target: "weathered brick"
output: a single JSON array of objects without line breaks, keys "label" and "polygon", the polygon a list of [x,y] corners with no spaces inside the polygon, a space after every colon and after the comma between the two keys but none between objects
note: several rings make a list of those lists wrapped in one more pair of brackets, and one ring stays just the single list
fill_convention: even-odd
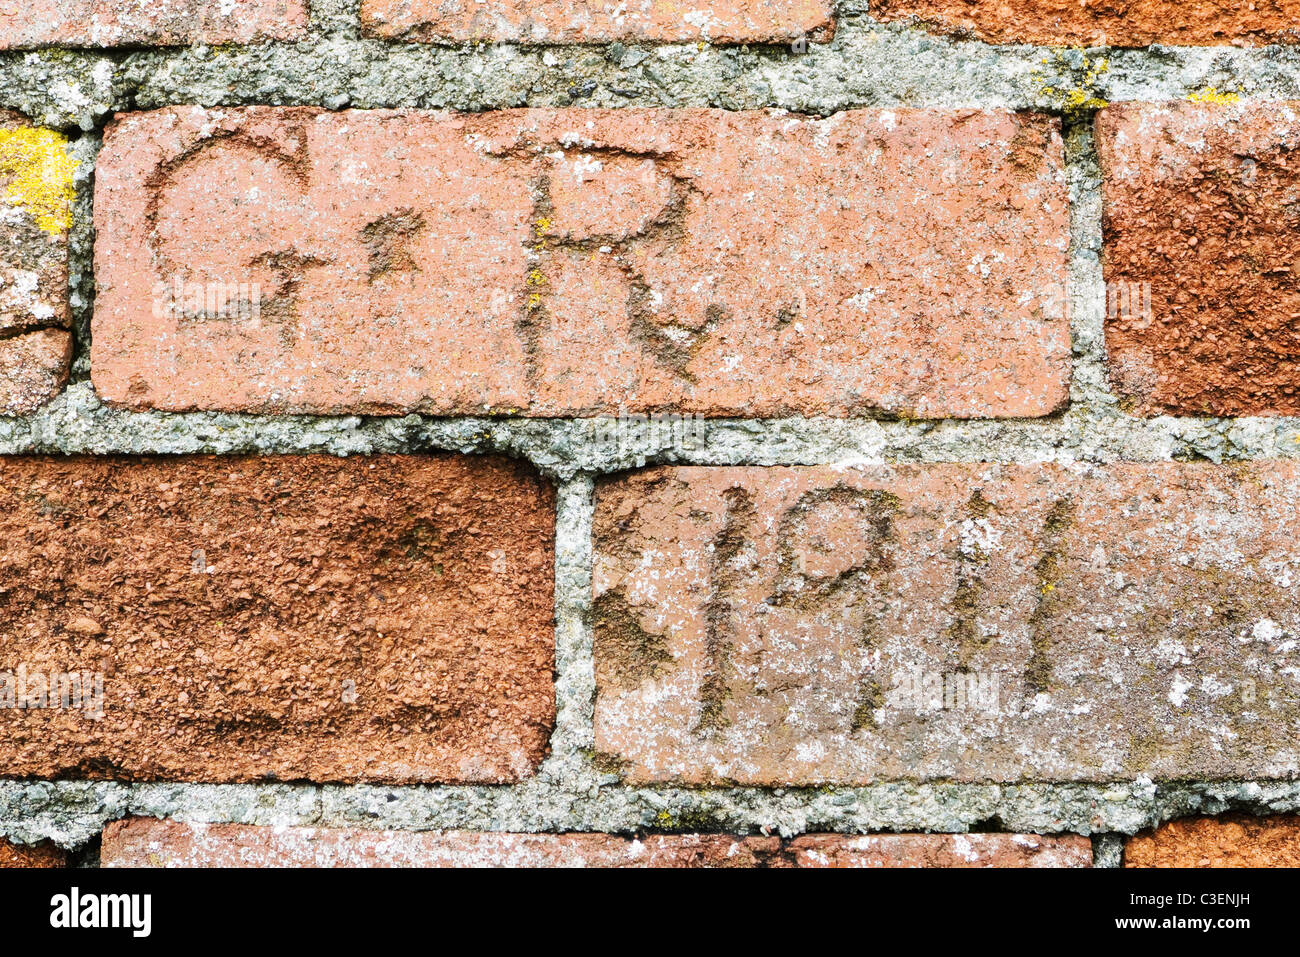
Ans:
[{"label": "weathered brick", "polygon": [[1296,737],[1300,559],[1300,465],[1262,461],[1249,464],[986,465],[974,464],[845,468],[658,468],[600,484],[595,521],[596,746],[633,781],[761,785],[865,784],[889,780],[992,782],[1291,777],[1300,758]]},{"label": "weathered brick", "polygon": [[643,868],[726,867],[1088,867],[1093,859],[1088,838],[1020,835],[886,835],[867,837],[812,835],[785,842],[778,838],[722,835],[651,835],[633,839],[600,833],[528,834],[459,831],[406,832],[319,828],[275,828],[228,824],[208,824],[140,818],[114,822],[104,830],[100,862],[107,867],[545,867]]},{"label": "weathered brick", "polygon": [[72,348],[68,294],[68,242],[74,165],[64,150],[65,138],[53,131],[30,126],[20,115],[0,110],[0,415],[19,415],[33,411],[59,392],[67,378]]},{"label": "weathered brick", "polygon": [[0,838],[0,868],[62,868],[68,866],[67,853],[53,844],[45,843],[30,845],[19,845]]},{"label": "weathered brick", "polygon": [[361,13],[363,29],[369,35],[420,41],[518,41],[536,43],[593,43],[613,40],[654,41],[704,40],[716,43],[767,43],[805,38],[817,41],[829,40],[835,28],[830,0],[728,0],[706,3],[654,3],[636,4],[566,0],[483,0],[452,4],[439,0],[362,0]]},{"label": "weathered brick", "polygon": [[1035,43],[1057,45],[1108,45],[1120,47],[1138,47],[1153,44],[1192,45],[1292,43],[1300,39],[1300,0],[1255,0],[1249,4],[1224,0],[1133,0],[1119,4],[1111,0],[1004,0],[993,4],[983,0],[874,0],[870,11],[876,19],[891,21],[916,18],[944,32],[962,34],[997,43]]},{"label": "weathered brick", "polygon": [[[0,466],[0,776],[211,781],[506,782],[526,777],[544,755],[553,718],[553,490],[525,467],[505,460],[454,456],[353,458],[308,457],[4,458]],[[83,691],[63,708],[52,691],[53,676],[75,674]]]},{"label": "weathered brick", "polygon": [[1254,818],[1244,815],[1232,815],[1222,818],[1195,818],[1174,821],[1128,840],[1124,853],[1124,865],[1131,868],[1248,867],[1279,867],[1294,868],[1300,865],[1300,818],[1289,816]]},{"label": "weathered brick", "polygon": [[36,410],[58,394],[67,380],[72,353],[71,333],[57,329],[47,329],[17,335],[11,338],[0,339],[0,415],[23,415]]},{"label": "weathered brick", "polygon": [[241,43],[265,40],[290,40],[306,35],[307,11],[305,0],[171,0],[167,3],[142,3],[137,0],[34,0],[23,5],[9,4],[0,8],[0,49],[33,48],[52,46],[109,47],[123,45],[186,45],[194,43]]},{"label": "weathered brick", "polygon": [[275,828],[134,819],[109,824],[102,837],[101,864],[110,867],[232,867],[299,866],[326,867],[752,867],[767,863],[779,854],[781,839],[717,835],[649,836],[637,840],[603,834],[521,834],[456,831],[419,833],[315,828]]},{"label": "weathered brick", "polygon": [[[94,385],[109,402],[134,408],[455,414],[521,412],[537,416],[670,410],[710,415],[861,414],[882,410],[913,416],[1041,416],[1066,402],[1070,345],[1064,301],[1068,223],[1058,123],[1042,116],[972,111],[853,111],[822,120],[784,114],[689,110],[530,110],[471,115],[418,112],[326,112],[301,108],[173,109],[121,117],[109,128],[98,162],[95,203],[97,292],[92,359]],[[208,307],[186,292],[243,283],[244,300]]]},{"label": "weathered brick", "polygon": [[1300,414],[1300,219],[1299,104],[1280,103],[1231,105],[1176,103],[1162,105],[1136,104],[1107,108],[1097,120],[1098,146],[1104,175],[1105,273],[1110,291],[1106,335],[1115,389],[1141,412],[1215,415]]},{"label": "weathered brick", "polygon": [[857,836],[811,835],[789,841],[788,851],[797,867],[864,868],[1066,868],[1091,867],[1093,859],[1090,839],[1077,836],[1049,837],[1014,834],[939,835],[935,834]]}]

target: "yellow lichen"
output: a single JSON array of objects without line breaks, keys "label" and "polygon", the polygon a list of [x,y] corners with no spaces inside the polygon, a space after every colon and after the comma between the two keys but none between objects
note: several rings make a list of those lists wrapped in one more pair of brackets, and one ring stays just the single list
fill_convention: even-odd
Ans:
[{"label": "yellow lichen", "polygon": [[1109,71],[1109,60],[1105,57],[1090,58],[1086,51],[1078,51],[1081,58],[1081,66],[1074,65],[1066,51],[1059,50],[1041,60],[1042,65],[1051,67],[1058,75],[1063,73],[1078,79],[1079,83],[1068,86],[1064,86],[1051,82],[1043,72],[1035,72],[1031,80],[1039,87],[1040,94],[1051,99],[1068,118],[1074,118],[1090,112],[1102,109],[1108,105],[1108,101],[1096,95],[1096,87],[1101,77]]},{"label": "yellow lichen", "polygon": [[[546,235],[552,224],[551,219],[544,216],[538,218],[533,224],[533,241],[532,252],[534,256],[539,257],[546,251]],[[547,285],[548,281],[542,270],[534,266],[529,272],[526,278],[526,287],[535,290],[539,287]],[[540,309],[542,302],[542,296],[540,292],[534,291],[529,294],[527,301],[527,310],[534,311]]]},{"label": "yellow lichen", "polygon": [[6,182],[4,200],[10,204],[22,207],[32,216],[39,228],[54,235],[65,232],[70,226],[72,205],[75,195],[73,180],[76,163],[65,152],[66,138],[52,130],[28,127],[0,129],[0,179]]},{"label": "yellow lichen", "polygon": [[1200,91],[1189,94],[1186,98],[1191,102],[1221,105],[1235,104],[1239,102],[1240,96],[1233,92],[1220,92],[1214,87],[1207,87]]}]

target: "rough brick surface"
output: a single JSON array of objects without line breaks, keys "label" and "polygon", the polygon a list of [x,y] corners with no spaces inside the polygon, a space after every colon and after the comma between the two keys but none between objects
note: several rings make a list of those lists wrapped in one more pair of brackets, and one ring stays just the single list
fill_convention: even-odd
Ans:
[{"label": "rough brick surface", "polygon": [[632,781],[762,785],[875,783],[884,780],[995,782],[1288,776],[1300,758],[1296,740],[1300,559],[1300,466],[1259,461],[1230,467],[1177,463],[1102,467],[955,465],[846,468],[661,468],[602,483],[598,489],[595,568],[596,744]]},{"label": "rough brick surface", "polygon": [[104,829],[101,864],[111,867],[203,866],[208,867],[486,867],[750,867],[764,865],[779,855],[781,839],[716,835],[650,836],[637,840],[604,834],[520,834],[455,831],[421,833],[313,828],[273,828],[236,825],[206,825],[140,818],[116,822]]},{"label": "rough brick surface", "polygon": [[32,845],[19,845],[0,838],[0,868],[62,868],[68,866],[67,853],[56,846],[48,843]]},{"label": "rough brick surface", "polygon": [[[0,708],[0,776],[232,781],[281,780],[409,782],[438,781],[504,782],[527,776],[544,754],[553,718],[553,491],[525,468],[503,460],[457,457],[100,459],[0,458],[0,692],[17,706]],[[102,718],[88,689],[67,708],[38,707],[51,674],[102,675]]]},{"label": "rough brick surface", "polygon": [[[331,412],[523,413],[538,416],[663,409],[712,415],[855,414],[881,409],[913,416],[1042,416],[1067,398],[1069,338],[1063,298],[1068,226],[1058,123],[1040,116],[971,111],[855,111],[820,120],[787,115],[699,110],[531,110],[472,115],[264,108],[211,111],[177,108],[118,118],[98,159],[95,205],[97,294],[92,363],[95,386],[109,402],[135,408]],[[242,283],[262,291],[257,317],[243,300],[224,309],[187,304],[170,290]]]},{"label": "rough brick surface", "polygon": [[636,867],[1087,867],[1093,858],[1087,838],[1014,835],[887,835],[863,838],[834,835],[813,835],[785,842],[778,838],[717,835],[651,835],[635,839],[597,833],[521,834],[454,831],[421,833],[317,828],[274,828],[227,824],[197,824],[141,818],[111,823],[104,831],[100,860],[105,867],[584,867],[611,868]]},{"label": "rough brick surface", "polygon": [[72,166],[63,149],[64,139],[55,132],[32,127],[18,114],[0,111],[0,415],[19,415],[33,411],[57,393],[66,380],[71,357],[70,314],[68,296],[68,243]]},{"label": "rough brick surface", "polygon": [[17,335],[10,338],[0,338],[0,415],[21,415],[34,411],[56,395],[67,381],[72,352],[71,334],[64,330],[46,329]]},{"label": "rough brick surface", "polygon": [[362,0],[361,13],[364,32],[383,37],[427,41],[518,41],[540,43],[592,43],[613,40],[650,41],[706,40],[717,43],[765,43],[804,37],[815,40],[828,40],[833,32],[832,4],[827,0],[728,0],[722,2],[650,3],[617,3],[601,0],[501,0],[449,3],[442,0]]},{"label": "rough brick surface", "polygon": [[62,153],[64,141],[59,134],[30,125],[18,114],[0,111],[0,238],[0,333],[67,324],[69,319],[67,224],[73,164]]},{"label": "rough brick surface", "polygon": [[1124,851],[1124,866],[1137,868],[1248,867],[1300,867],[1300,819],[1293,816],[1262,818],[1235,815],[1223,818],[1199,818],[1174,821],[1129,840]]},{"label": "rough brick surface", "polygon": [[963,34],[998,43],[1035,43],[1057,45],[1099,45],[1135,47],[1159,43],[1169,45],[1194,45],[1290,43],[1300,40],[1300,0],[1256,0],[1245,4],[1236,0],[1020,0],[989,2],[985,0],[876,0],[871,5],[872,16],[887,21],[915,18],[946,32]]},{"label": "rough brick surface", "polygon": [[810,835],[789,841],[788,850],[796,866],[842,868],[992,868],[996,867],[1039,868],[1091,867],[1093,859],[1090,839],[1078,836],[1048,837],[1013,834],[936,835],[917,834],[850,837],[834,835]]},{"label": "rough brick surface", "polygon": [[28,3],[0,8],[0,49],[64,46],[97,47],[207,43],[240,43],[270,39],[289,40],[305,35],[308,9],[305,0],[172,0],[168,3],[142,2],[138,0],[34,0]]},{"label": "rough brick surface", "polygon": [[1300,164],[1300,104],[1225,105],[1177,103],[1165,105],[1136,104],[1109,108],[1098,117],[1098,144],[1104,175],[1106,280],[1125,295],[1110,297],[1107,337],[1114,387],[1142,412],[1217,415],[1300,414]]}]

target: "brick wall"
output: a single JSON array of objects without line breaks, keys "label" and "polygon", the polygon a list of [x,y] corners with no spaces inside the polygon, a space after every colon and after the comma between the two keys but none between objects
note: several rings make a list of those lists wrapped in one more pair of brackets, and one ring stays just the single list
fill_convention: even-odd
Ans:
[{"label": "brick wall", "polygon": [[0,865],[221,865],[919,867],[1293,864],[1300,789],[1295,727],[1300,609],[1300,3],[803,0],[672,4],[242,0],[147,6],[115,0],[45,0],[0,15]]}]

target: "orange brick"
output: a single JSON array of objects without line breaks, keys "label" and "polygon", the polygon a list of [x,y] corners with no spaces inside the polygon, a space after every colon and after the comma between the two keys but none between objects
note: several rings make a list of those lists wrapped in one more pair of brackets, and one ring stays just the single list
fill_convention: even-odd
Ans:
[{"label": "orange brick", "polygon": [[67,380],[72,353],[71,335],[65,330],[47,329],[25,333],[6,339],[0,339],[0,415],[20,415],[32,412],[44,405],[60,391]]},{"label": "orange brick", "polygon": [[361,10],[363,29],[369,35],[406,40],[556,43],[594,43],[615,40],[673,42],[703,40],[719,43],[763,43],[785,41],[803,37],[819,41],[829,40],[834,27],[830,0],[723,0],[716,2],[634,4],[569,0],[481,0],[471,3],[449,4],[440,0],[363,0]]},{"label": "orange brick", "polygon": [[1141,413],[1197,415],[1300,415],[1300,212],[1296,204],[1300,169],[1293,156],[1300,147],[1300,103],[1237,104],[1127,104],[1106,109],[1097,120],[1097,140],[1104,178],[1105,274],[1108,285],[1107,345],[1114,388]]},{"label": "orange brick", "polygon": [[103,835],[101,862],[106,867],[591,867],[752,867],[765,864],[780,852],[780,839],[718,835],[650,836],[635,840],[606,834],[522,834],[457,831],[419,833],[318,828],[276,828],[136,819],[111,823]]},{"label": "orange brick", "polygon": [[1182,868],[1277,867],[1294,868],[1300,865],[1300,818],[1285,816],[1270,818],[1255,818],[1243,815],[1233,815],[1223,818],[1200,818],[1174,821],[1127,841],[1124,855],[1125,866],[1135,868]]},{"label": "orange brick", "polygon": [[1078,836],[1049,837],[1015,834],[976,834],[966,835],[899,834],[850,837],[834,835],[811,835],[789,841],[789,851],[798,867],[853,868],[1070,868],[1091,867],[1093,859],[1090,839]]},{"label": "orange brick", "polygon": [[123,45],[187,45],[195,43],[242,43],[264,40],[290,40],[306,35],[307,11],[305,0],[174,0],[168,3],[140,3],[133,0],[33,0],[22,5],[0,9],[0,49],[31,48],[50,46],[108,47]]},{"label": "orange brick", "polygon": [[32,127],[17,113],[0,111],[0,416],[30,414],[57,394],[67,380],[72,353],[68,283],[68,249],[69,199],[62,187],[70,191],[74,166],[64,151],[64,139],[53,131]]},{"label": "orange brick", "polygon": [[[95,204],[97,293],[92,356],[93,383],[109,402],[130,407],[274,412],[576,415],[669,410],[715,416],[854,415],[882,409],[912,416],[1042,416],[1067,401],[1070,346],[1064,299],[1068,229],[1061,141],[1056,121],[1040,116],[974,111],[855,111],[820,120],[784,114],[688,110],[524,110],[474,115],[269,108],[206,110],[189,107],[118,117],[98,158]],[[228,303],[201,293],[234,288]]]},{"label": "orange brick", "polygon": [[19,845],[0,838],[0,868],[63,868],[68,866],[67,853],[51,843],[43,843],[32,845]]},{"label": "orange brick", "polygon": [[1300,569],[1300,466],[1290,461],[1234,464],[998,465],[971,464],[790,468],[659,468],[604,481],[596,489],[594,592],[597,747],[635,783],[703,785],[865,785],[888,781],[995,783],[1289,777],[1300,755],[1289,720],[1291,669],[1300,666],[1300,607],[1294,592]]},{"label": "orange brick", "polygon": [[546,752],[553,717],[553,490],[526,467],[506,460],[454,456],[353,458],[307,457],[226,458],[4,458],[0,467],[0,776],[184,781],[513,782],[529,775]]},{"label": "orange brick", "polygon": [[877,0],[870,5],[873,17],[888,21],[916,18],[944,32],[969,35],[995,43],[1034,43],[1056,45],[1108,45],[1122,47],[1139,47],[1157,43],[1172,45],[1263,44],[1296,42],[1300,37],[1300,0],[1256,0],[1246,3],[1217,0],[1133,0],[1121,4],[1108,0],[1004,0],[994,3],[983,0]]},{"label": "orange brick", "polygon": [[805,867],[1088,867],[1092,863],[1091,844],[1086,838],[1021,835],[883,835],[867,837],[812,835],[784,842],[780,838],[716,834],[654,835],[632,838],[597,833],[531,834],[458,831],[407,832],[320,828],[275,828],[228,824],[206,824],[138,818],[111,823],[102,834],[101,863],[106,867],[475,867],[704,868]]}]

